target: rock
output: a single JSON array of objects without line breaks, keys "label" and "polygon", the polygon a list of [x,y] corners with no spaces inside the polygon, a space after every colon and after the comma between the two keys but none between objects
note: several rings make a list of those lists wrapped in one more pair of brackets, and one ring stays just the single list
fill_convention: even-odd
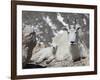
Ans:
[{"label": "rock", "polygon": [[27,64],[29,62],[32,55],[32,51],[34,47],[35,47],[37,42],[36,39],[36,33],[34,32],[32,27],[31,26],[27,26],[27,24],[22,31],[22,58],[23,66]]}]

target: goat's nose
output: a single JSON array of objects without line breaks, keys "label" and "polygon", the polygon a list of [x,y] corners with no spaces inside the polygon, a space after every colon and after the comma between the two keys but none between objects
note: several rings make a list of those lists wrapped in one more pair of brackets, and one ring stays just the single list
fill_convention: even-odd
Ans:
[{"label": "goat's nose", "polygon": [[71,41],[71,44],[75,43],[73,42],[75,41]]}]

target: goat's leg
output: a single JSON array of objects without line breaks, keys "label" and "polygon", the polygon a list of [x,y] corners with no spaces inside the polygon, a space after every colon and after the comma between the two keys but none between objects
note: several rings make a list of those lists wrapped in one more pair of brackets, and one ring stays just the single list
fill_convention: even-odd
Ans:
[{"label": "goat's leg", "polygon": [[46,60],[47,65],[48,64],[54,59],[56,58],[53,56],[52,56],[47,59],[49,60]]},{"label": "goat's leg", "polygon": [[80,57],[82,58],[86,58],[87,56],[88,51],[85,46],[81,43],[80,50]]},{"label": "goat's leg", "polygon": [[36,62],[38,64],[42,62],[45,58],[44,56],[40,56]]}]

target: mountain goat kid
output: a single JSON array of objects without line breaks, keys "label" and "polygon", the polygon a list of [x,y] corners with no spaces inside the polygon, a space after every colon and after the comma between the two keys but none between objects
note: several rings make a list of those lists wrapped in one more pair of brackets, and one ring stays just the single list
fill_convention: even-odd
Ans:
[{"label": "mountain goat kid", "polygon": [[49,47],[43,48],[32,56],[31,59],[33,61],[38,64],[44,61],[45,59],[46,63],[49,63],[56,57],[54,56],[56,51],[56,46],[54,45]]}]

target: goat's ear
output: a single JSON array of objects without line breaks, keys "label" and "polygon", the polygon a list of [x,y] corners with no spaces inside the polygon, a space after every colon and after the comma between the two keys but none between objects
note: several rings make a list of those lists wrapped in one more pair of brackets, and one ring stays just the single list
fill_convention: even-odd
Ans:
[{"label": "goat's ear", "polygon": [[81,28],[79,27],[76,29],[79,30]]},{"label": "goat's ear", "polygon": [[81,27],[79,24],[76,24],[76,30],[79,30]]}]

